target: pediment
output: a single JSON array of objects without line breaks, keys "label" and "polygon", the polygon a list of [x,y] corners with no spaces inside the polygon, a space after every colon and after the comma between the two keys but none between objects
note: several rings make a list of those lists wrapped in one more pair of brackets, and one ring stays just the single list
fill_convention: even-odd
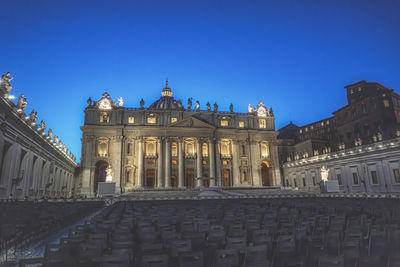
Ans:
[{"label": "pediment", "polygon": [[206,122],[196,118],[192,116],[176,122],[170,124],[169,126],[172,127],[178,127],[197,128],[202,128],[215,129],[215,126],[212,125]]}]

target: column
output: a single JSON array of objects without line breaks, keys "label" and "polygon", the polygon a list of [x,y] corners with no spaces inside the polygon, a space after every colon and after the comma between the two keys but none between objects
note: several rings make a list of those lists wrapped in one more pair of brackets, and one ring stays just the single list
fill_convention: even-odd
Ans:
[{"label": "column", "polygon": [[170,186],[171,188],[171,168],[170,163],[171,165],[171,160],[170,155],[171,157],[170,148],[170,142],[168,138],[166,138],[165,141],[165,187],[169,188]]},{"label": "column", "polygon": [[209,177],[212,178],[214,178],[210,180],[210,186],[215,186],[215,181],[214,179],[216,178],[215,175],[215,153],[214,148],[215,150],[214,142],[213,138],[210,138],[209,143]]},{"label": "column", "polygon": [[158,188],[162,188],[163,183],[162,182],[162,177],[163,179],[162,173],[163,175],[162,166],[163,166],[162,163],[163,158],[162,143],[163,139],[161,138],[159,138],[158,143],[158,151],[157,168],[157,186]]},{"label": "column", "polygon": [[113,176],[113,180],[116,184],[116,194],[120,194],[121,192],[121,165],[122,159],[121,161],[122,153],[123,136],[114,136],[113,139],[113,145],[112,164]]},{"label": "column", "polygon": [[239,170],[240,163],[239,152],[238,141],[236,140],[232,140],[232,174],[233,186],[238,186],[240,183],[240,168]]},{"label": "column", "polygon": [[183,140],[180,138],[178,142],[178,153],[179,157],[178,161],[178,187],[184,187],[184,167],[183,144]]},{"label": "column", "polygon": [[215,160],[216,168],[215,172],[216,182],[217,186],[222,186],[221,173],[222,172],[221,167],[221,158],[219,148],[219,144],[218,140],[214,143],[215,149]]},{"label": "column", "polygon": [[143,167],[144,169],[143,162],[143,139],[141,138],[137,141],[139,141],[138,152],[138,185],[139,187],[143,187],[143,174],[144,172]]},{"label": "column", "polygon": [[259,173],[261,168],[260,164],[259,166],[258,163],[260,158],[259,151],[258,142],[250,140],[249,142],[250,144],[251,161],[252,171],[252,184],[255,186],[262,186],[261,181]]},{"label": "column", "polygon": [[[198,139],[197,142],[197,178],[199,178],[203,176],[202,173],[202,146],[201,139]],[[197,182],[197,187],[200,187],[201,185],[201,180],[198,179]]]}]

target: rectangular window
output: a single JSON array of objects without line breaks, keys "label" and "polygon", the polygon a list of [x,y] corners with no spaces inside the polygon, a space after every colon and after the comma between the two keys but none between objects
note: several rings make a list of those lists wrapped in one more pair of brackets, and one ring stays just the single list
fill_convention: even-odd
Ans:
[{"label": "rectangular window", "polygon": [[221,120],[221,126],[223,127],[227,127],[228,125],[228,121],[226,120]]},{"label": "rectangular window", "polygon": [[314,175],[312,176],[313,186],[316,186],[316,179]]},{"label": "rectangular window", "polygon": [[301,179],[303,180],[303,187],[307,186],[306,185],[306,179],[305,178]]},{"label": "rectangular window", "polygon": [[228,161],[223,161],[223,165],[228,165]]},{"label": "rectangular window", "polygon": [[340,185],[344,184],[342,182],[342,177],[340,173],[338,173],[337,176],[338,184]]},{"label": "rectangular window", "polygon": [[172,165],[176,165],[177,163],[177,161],[175,160],[173,160],[171,161]]},{"label": "rectangular window", "polygon": [[371,176],[372,184],[378,184],[378,180],[376,171],[371,171]]},{"label": "rectangular window", "polygon": [[294,186],[297,187],[297,181],[295,177],[294,180]]},{"label": "rectangular window", "polygon": [[353,172],[352,175],[353,179],[353,183],[356,185],[358,185],[359,181],[358,180],[358,176],[356,172]]},{"label": "rectangular window", "polygon": [[259,119],[259,128],[266,128],[266,120],[264,119]]},{"label": "rectangular window", "polygon": [[238,125],[240,129],[241,128],[244,128],[244,122],[243,121],[239,121]]},{"label": "rectangular window", "polygon": [[396,169],[393,169],[394,176],[395,182],[396,183],[400,183],[400,171],[397,167]]},{"label": "rectangular window", "polygon": [[134,117],[128,117],[128,122],[129,124],[133,124],[134,122]]},{"label": "rectangular window", "polygon": [[155,124],[156,122],[156,118],[154,117],[148,117],[147,119],[147,123],[150,124]]},{"label": "rectangular window", "polygon": [[174,117],[172,118],[171,119],[171,123],[173,123],[177,121],[177,119],[178,118]]},{"label": "rectangular window", "polygon": [[389,100],[385,99],[386,100],[383,100],[384,107],[387,108],[389,107]]},{"label": "rectangular window", "polygon": [[203,165],[207,165],[207,161],[205,160],[203,160],[202,163]]}]

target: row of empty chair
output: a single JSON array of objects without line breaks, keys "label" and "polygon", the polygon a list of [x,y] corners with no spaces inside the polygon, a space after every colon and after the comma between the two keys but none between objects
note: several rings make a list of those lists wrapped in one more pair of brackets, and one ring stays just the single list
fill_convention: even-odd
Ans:
[{"label": "row of empty chair", "polygon": [[400,266],[400,210],[398,200],[378,199],[331,199],[309,197],[311,198],[272,199],[205,200],[163,201],[122,201],[109,206],[84,224],[70,230],[68,237],[61,239],[59,243],[48,245],[43,258],[22,260],[21,266],[37,265],[52,266],[186,266],[194,267],[218,266],[303,266],[307,267],[312,266]]},{"label": "row of empty chair", "polygon": [[34,240],[40,239],[60,228],[68,225],[81,217],[101,208],[104,206],[104,202],[100,201],[70,202],[42,202],[38,203],[26,201],[0,202],[0,241],[2,258],[6,258],[8,249],[18,246],[22,246]]}]

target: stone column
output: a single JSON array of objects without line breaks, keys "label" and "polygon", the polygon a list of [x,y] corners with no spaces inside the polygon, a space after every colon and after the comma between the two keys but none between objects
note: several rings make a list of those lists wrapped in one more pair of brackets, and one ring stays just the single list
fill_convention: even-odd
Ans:
[{"label": "stone column", "polygon": [[[98,190],[94,188],[94,183],[95,163],[96,140],[94,136],[89,136],[87,135],[82,138],[83,156],[82,168],[83,170],[81,175],[81,179],[80,183],[79,193],[86,196],[94,196],[94,190]],[[48,179],[50,178],[50,181],[52,176],[49,172],[48,177],[45,177],[47,183],[49,183]],[[47,187],[46,194],[49,190]]]},{"label": "stone column", "polygon": [[112,166],[113,180],[116,184],[116,194],[120,194],[121,192],[121,165],[122,159],[121,161],[122,153],[122,144],[123,136],[114,136],[113,139],[113,145]]},{"label": "stone column", "polygon": [[259,162],[260,156],[258,144],[258,142],[250,140],[250,146],[251,160],[252,172],[252,176],[253,186],[262,186],[261,181],[259,173],[261,168],[257,163]]},{"label": "stone column", "polygon": [[137,183],[139,187],[143,187],[143,181],[144,167],[143,156],[144,158],[143,151],[143,139],[141,138],[137,141],[139,142],[138,151],[138,156],[137,154],[138,160],[138,183]]},{"label": "stone column", "polygon": [[169,188],[170,186],[171,188],[171,160],[170,155],[171,157],[170,148],[170,142],[168,138],[166,138],[165,141],[165,187]]},{"label": "stone column", "polygon": [[240,184],[240,168],[239,170],[240,163],[239,152],[239,148],[237,140],[232,140],[232,165],[233,175],[232,173],[233,186],[239,186]]},{"label": "stone column", "polygon": [[184,187],[184,165],[183,144],[183,140],[180,138],[178,142],[178,157],[179,155],[178,164],[178,187]]},{"label": "stone column", "polygon": [[[201,139],[198,139],[197,142],[197,178],[202,177],[202,144]],[[201,180],[197,180],[197,187],[200,187],[201,185]]]},{"label": "stone column", "polygon": [[[215,147],[213,138],[210,138],[209,143],[209,177],[212,178],[216,178],[215,175],[215,150],[214,152]],[[215,186],[215,180],[213,179],[211,180],[210,181],[210,186]]]},{"label": "stone column", "polygon": [[158,143],[158,151],[157,168],[157,186],[158,188],[162,188],[163,184],[162,181],[163,175],[162,177],[163,172],[162,168],[163,164],[162,165],[163,157],[162,145],[163,139],[161,138],[159,138]]},{"label": "stone column", "polygon": [[222,182],[221,175],[222,172],[221,167],[221,159],[219,147],[219,143],[218,140],[214,143],[215,147],[215,154],[216,168],[215,172],[216,182],[217,186],[222,186]]}]

